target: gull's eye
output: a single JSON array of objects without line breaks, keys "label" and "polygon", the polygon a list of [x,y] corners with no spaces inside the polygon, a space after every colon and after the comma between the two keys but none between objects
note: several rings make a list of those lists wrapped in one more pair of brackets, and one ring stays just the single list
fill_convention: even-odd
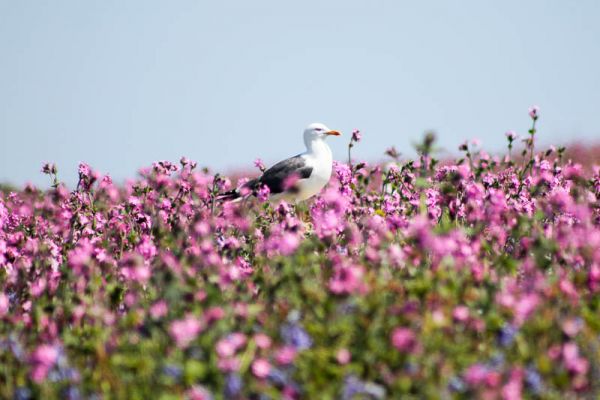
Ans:
[{"label": "gull's eye", "polygon": [[318,127],[314,129],[316,130],[315,131],[319,132],[323,131],[323,128]]}]

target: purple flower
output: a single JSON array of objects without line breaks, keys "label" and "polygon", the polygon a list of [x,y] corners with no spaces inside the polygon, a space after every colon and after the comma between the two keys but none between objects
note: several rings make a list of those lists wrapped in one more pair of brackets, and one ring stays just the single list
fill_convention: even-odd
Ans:
[{"label": "purple flower", "polygon": [[501,329],[498,335],[498,340],[499,344],[503,347],[507,347],[511,345],[513,343],[516,333],[517,335],[518,329],[512,325],[508,324],[505,324]]},{"label": "purple flower", "polygon": [[351,400],[356,398],[355,396],[359,395],[364,393],[365,387],[364,382],[360,381],[356,376],[350,375],[345,378],[341,396],[341,399],[346,400]]},{"label": "purple flower", "polygon": [[340,398],[344,400],[350,400],[358,398],[357,397],[363,398],[364,397],[359,395],[366,395],[365,398],[374,399],[384,399],[386,396],[386,390],[381,386],[374,383],[361,381],[354,375],[349,375],[344,378],[344,384],[342,390],[341,396]]},{"label": "purple flower", "polygon": [[29,400],[33,398],[32,393],[30,389],[26,387],[19,387],[15,390],[13,399],[16,400]]},{"label": "purple flower", "polygon": [[351,140],[354,142],[358,142],[361,140],[362,136],[360,130],[356,129],[352,131],[352,133]]},{"label": "purple flower", "polygon": [[543,390],[543,382],[541,377],[539,373],[535,367],[530,367],[525,370],[525,380],[526,384],[530,387],[533,393],[538,394]]},{"label": "purple flower", "polygon": [[243,387],[243,381],[238,373],[229,373],[225,379],[225,384],[224,393],[226,398],[234,398],[238,396],[241,392]]},{"label": "purple flower", "polygon": [[278,387],[282,387],[286,385],[289,379],[289,376],[283,370],[276,368],[271,368],[271,369],[268,376],[269,381],[271,381],[274,385]]},{"label": "purple flower", "polygon": [[462,392],[466,390],[466,386],[464,382],[461,378],[455,376],[449,379],[448,386],[451,391],[458,392]]},{"label": "purple flower", "polygon": [[280,330],[281,337],[286,344],[295,348],[298,350],[304,350],[312,347],[313,341],[309,334],[298,324],[294,322],[291,323],[287,323],[282,326]]},{"label": "purple flower", "polygon": [[71,385],[64,389],[63,393],[63,398],[67,400],[79,400],[82,398],[80,389],[77,387]]}]

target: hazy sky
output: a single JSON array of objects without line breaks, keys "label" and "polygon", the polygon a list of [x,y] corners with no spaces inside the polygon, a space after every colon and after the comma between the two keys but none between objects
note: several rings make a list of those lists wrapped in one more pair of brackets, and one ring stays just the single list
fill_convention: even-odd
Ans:
[{"label": "hazy sky", "polygon": [[[348,134],[355,127],[363,130],[363,140],[355,149],[356,157],[376,161],[391,144],[406,155],[425,130],[436,130],[442,147],[454,152],[461,140],[477,137],[491,150],[501,150],[506,129],[525,133],[529,125],[527,109],[532,103],[541,106],[540,134],[545,143],[600,139],[600,1],[491,1],[306,0],[300,1],[121,1],[52,1],[0,0],[0,180],[21,184],[27,181],[47,185],[49,180],[39,172],[43,160],[57,162],[63,179],[73,185],[79,160],[119,180],[135,176],[137,169],[158,159],[177,160],[183,155],[224,172],[251,166],[257,156],[268,164],[303,150],[301,132],[306,124],[317,120]],[[331,140],[335,158],[344,160],[348,135]]]}]

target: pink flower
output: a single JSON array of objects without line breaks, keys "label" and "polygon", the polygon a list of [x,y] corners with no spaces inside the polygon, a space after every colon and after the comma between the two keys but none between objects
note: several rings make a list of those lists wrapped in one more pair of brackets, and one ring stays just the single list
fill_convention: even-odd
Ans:
[{"label": "pink flower", "polygon": [[481,364],[474,364],[469,367],[465,373],[465,380],[469,385],[474,386],[478,386],[484,383],[486,380],[488,372],[488,368]]},{"label": "pink flower", "polygon": [[216,345],[216,351],[220,358],[227,358],[233,356],[239,349],[245,345],[247,341],[247,337],[243,333],[235,332],[228,335],[224,338],[218,341]]},{"label": "pink flower", "polygon": [[91,174],[91,169],[89,165],[85,163],[81,162],[80,163],[78,169],[78,174],[79,172],[80,179],[85,178],[90,178]]},{"label": "pink flower", "polygon": [[252,364],[252,373],[258,378],[263,379],[267,377],[268,376],[271,369],[271,365],[270,364],[267,360],[262,358],[257,358]]},{"label": "pink flower", "polygon": [[500,372],[491,370],[488,370],[485,380],[485,384],[489,387],[493,388],[499,386],[502,380],[502,376]]},{"label": "pink flower", "polygon": [[236,350],[242,347],[246,344],[247,340],[247,338],[245,334],[237,332],[236,332],[229,334],[228,338],[232,343],[235,346]]},{"label": "pink flower", "polygon": [[38,279],[31,283],[30,290],[32,297],[38,297],[42,295],[46,288],[47,284],[46,279],[43,278],[43,277]]},{"label": "pink flower", "polygon": [[300,243],[300,239],[296,233],[289,232],[285,232],[281,237],[279,243],[279,249],[282,255],[289,255],[293,254],[298,247]]},{"label": "pink flower", "polygon": [[138,197],[134,196],[130,196],[128,200],[128,204],[134,208],[139,208],[141,205],[141,201]]},{"label": "pink flower", "polygon": [[278,364],[283,365],[288,365],[294,362],[297,355],[297,350],[292,346],[285,346],[281,348],[276,352],[275,358]]},{"label": "pink flower", "polygon": [[32,355],[32,360],[33,362],[45,365],[52,365],[56,362],[59,353],[57,348],[55,346],[47,345],[39,345],[36,349]]},{"label": "pink flower", "polygon": [[201,386],[192,386],[186,393],[186,397],[184,398],[191,400],[211,400],[214,398],[213,397],[209,391],[205,388]]},{"label": "pink flower", "polygon": [[333,167],[336,176],[338,180],[340,186],[339,190],[336,190],[325,192],[323,196],[326,198],[327,202],[333,203],[334,202],[338,202],[346,199],[340,199],[340,193],[346,196],[351,195],[352,191],[351,184],[356,183],[356,179],[353,174],[350,167],[346,164],[342,163],[334,162]]},{"label": "pink flower", "polygon": [[[225,316],[225,312],[222,307],[215,306],[210,308],[206,311],[204,315],[204,319],[207,324],[210,324],[221,319]],[[199,293],[198,292],[197,296],[202,296],[205,294]]]},{"label": "pink flower", "polygon": [[266,185],[261,185],[257,193],[257,196],[260,201],[264,201],[263,202],[268,200],[270,194],[270,190],[268,186]]},{"label": "pink flower", "polygon": [[550,347],[547,352],[548,357],[552,360],[557,360],[560,356],[562,351],[560,345],[554,345]]},{"label": "pink flower", "polygon": [[540,109],[537,105],[534,105],[530,107],[528,111],[530,117],[535,120],[539,117],[539,113]]},{"label": "pink flower", "polygon": [[[4,226],[8,223],[8,211],[5,206],[1,198],[0,201],[0,230],[2,230]],[[4,252],[0,248],[0,254]],[[1,264],[2,260],[0,257],[0,262]]]},{"label": "pink flower", "polygon": [[528,317],[534,312],[538,305],[540,301],[539,297],[535,294],[527,294],[517,301],[514,308],[515,317],[515,321],[518,326],[525,322]]},{"label": "pink flower", "polygon": [[513,141],[516,139],[517,139],[518,136],[516,132],[512,130],[510,130],[506,132],[505,135],[508,139],[508,140],[512,142]]},{"label": "pink flower", "polygon": [[57,361],[59,354],[58,349],[54,346],[44,344],[37,347],[31,355],[31,360],[32,366],[31,377],[34,382],[39,383],[43,382],[46,378],[48,373]]},{"label": "pink flower", "polygon": [[143,284],[147,283],[151,276],[151,271],[149,265],[140,257],[139,253],[135,253],[127,253],[123,255],[120,262],[121,266],[121,272],[123,276],[127,279]]},{"label": "pink flower", "polygon": [[264,172],[266,168],[263,162],[260,158],[258,158],[254,161],[254,165],[262,172]]},{"label": "pink flower", "polygon": [[7,295],[3,293],[0,293],[0,317],[3,317],[8,314],[10,304],[9,299]]},{"label": "pink flower", "polygon": [[469,318],[469,308],[463,305],[462,306],[458,306],[454,308],[453,314],[453,318],[457,321],[462,322],[466,322]]},{"label": "pink flower", "polygon": [[352,132],[351,140],[354,142],[358,142],[361,140],[362,136],[360,130],[356,129],[355,128]]},{"label": "pink flower", "polygon": [[227,358],[222,358],[217,361],[217,365],[220,370],[226,372],[238,371],[241,365],[241,363],[239,357],[225,357]]},{"label": "pink flower", "polygon": [[169,328],[169,332],[172,338],[175,340],[177,347],[184,348],[188,346],[198,335],[202,331],[203,327],[199,320],[195,317],[190,315],[183,319],[174,321],[171,324]]},{"label": "pink flower", "polygon": [[563,357],[566,368],[571,372],[575,374],[580,374],[582,375],[587,373],[589,369],[589,364],[588,360],[583,357],[579,356],[579,350],[576,343],[572,342],[568,342],[563,347]]},{"label": "pink flower", "polygon": [[157,253],[157,249],[152,239],[149,235],[143,235],[137,247],[137,251],[143,256],[145,260],[150,260],[155,257]]},{"label": "pink flower", "polygon": [[262,349],[267,349],[271,346],[272,342],[271,338],[265,334],[263,333],[259,333],[254,336],[254,340],[257,346],[258,347]]},{"label": "pink flower", "polygon": [[191,163],[191,162],[187,157],[183,156],[180,159],[180,164],[181,162],[182,166],[185,166]]},{"label": "pink flower", "polygon": [[223,358],[230,357],[235,353],[236,348],[235,346],[228,338],[224,338],[224,339],[219,340],[216,345],[216,351],[219,356]]},{"label": "pink flower", "polygon": [[522,400],[523,376],[523,370],[519,368],[516,368],[511,371],[508,383],[506,383],[502,389],[502,400]]},{"label": "pink flower", "polygon": [[150,308],[150,314],[153,319],[159,319],[167,315],[168,311],[168,306],[166,302],[167,301],[161,300],[152,305]]},{"label": "pink flower", "polygon": [[392,333],[391,340],[393,346],[398,350],[402,352],[409,352],[413,350],[416,345],[416,341],[415,334],[408,328],[399,328],[394,329]]},{"label": "pink flower", "polygon": [[351,358],[351,354],[349,350],[345,348],[339,349],[336,355],[336,359],[339,364],[344,365],[349,363]]},{"label": "pink flower", "polygon": [[565,278],[564,278],[560,280],[559,285],[560,290],[566,295],[570,298],[575,301],[579,298],[579,295],[575,286],[571,281]]},{"label": "pink flower", "polygon": [[583,321],[579,319],[571,318],[562,323],[562,329],[565,334],[570,337],[575,337],[583,327]]},{"label": "pink flower", "polygon": [[330,280],[328,285],[330,290],[335,294],[349,294],[361,290],[363,287],[363,279],[364,271],[361,266],[336,266],[335,269],[334,275]]}]

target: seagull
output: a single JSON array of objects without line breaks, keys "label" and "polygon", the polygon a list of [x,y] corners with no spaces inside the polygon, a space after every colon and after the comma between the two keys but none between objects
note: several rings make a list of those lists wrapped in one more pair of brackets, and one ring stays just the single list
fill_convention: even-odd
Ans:
[{"label": "seagull", "polygon": [[243,198],[245,193],[256,194],[264,184],[270,189],[270,201],[283,200],[294,203],[305,200],[317,194],[328,183],[331,176],[333,163],[332,152],[325,139],[330,136],[341,136],[339,131],[330,129],[322,123],[312,123],[305,128],[303,135],[306,151],[302,153],[279,162],[268,169],[258,178],[250,180],[239,188],[222,194],[217,197],[218,200],[234,200]]}]

